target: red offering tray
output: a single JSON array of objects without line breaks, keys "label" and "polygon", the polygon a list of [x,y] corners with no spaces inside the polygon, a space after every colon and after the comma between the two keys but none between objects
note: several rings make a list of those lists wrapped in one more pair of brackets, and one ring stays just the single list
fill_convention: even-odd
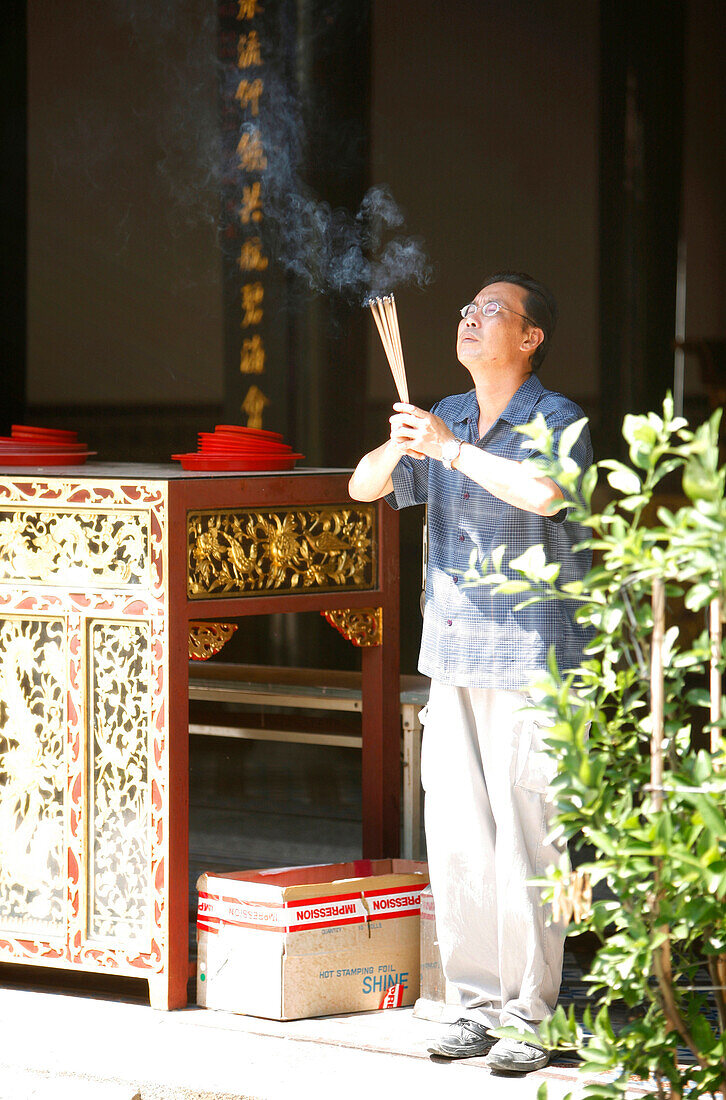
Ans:
[{"label": "red offering tray", "polygon": [[245,454],[232,455],[190,453],[186,454],[172,455],[173,459],[180,461],[183,469],[202,471],[276,471],[293,469],[297,460],[304,458],[302,454],[269,455]]},{"label": "red offering tray", "polygon": [[282,434],[268,430],[249,428],[243,426],[227,425],[217,425],[215,429],[215,434],[225,435],[229,434],[263,438],[276,440],[281,442],[284,438]]},{"label": "red offering tray", "polygon": [[0,466],[32,466],[36,467],[49,466],[68,466],[85,464],[87,458],[98,453],[94,451],[63,453],[59,451],[48,452],[38,451],[29,451],[22,453],[11,452],[6,454],[4,450],[0,448]]},{"label": "red offering tray", "polygon": [[234,457],[239,456],[266,457],[274,458],[288,456],[293,453],[291,447],[284,450],[268,451],[270,450],[260,450],[249,447],[231,448],[221,447],[209,444],[199,447],[196,453]]},{"label": "red offering tray", "polygon": [[88,457],[97,453],[89,450],[87,443],[78,441],[78,433],[72,430],[54,429],[14,424],[11,428],[11,437],[0,437],[0,465],[9,466],[68,466],[84,464]]},{"label": "red offering tray", "polygon": [[65,440],[70,442],[76,439],[78,434],[76,431],[60,429],[49,429],[24,425],[11,425],[11,435],[15,438],[37,438],[39,437],[50,440]]},{"label": "red offering tray", "polygon": [[87,451],[89,446],[85,443],[81,443],[61,441],[57,442],[49,442],[31,439],[23,439],[15,437],[0,437],[0,454],[12,452],[18,453],[29,452],[38,453],[43,452],[66,453]]},{"label": "red offering tray", "polygon": [[203,452],[211,451],[237,453],[263,454],[288,454],[292,452],[292,447],[286,444],[270,443],[264,441],[257,444],[253,441],[243,441],[238,442],[221,440],[215,436],[200,439],[198,449]]},{"label": "red offering tray", "polygon": [[283,442],[282,434],[262,429],[248,428],[237,425],[216,425],[214,432],[198,432],[198,452],[175,455],[171,457],[181,462],[184,469],[199,470],[275,471],[292,469],[298,459],[305,458],[302,454],[294,453],[291,446]]}]

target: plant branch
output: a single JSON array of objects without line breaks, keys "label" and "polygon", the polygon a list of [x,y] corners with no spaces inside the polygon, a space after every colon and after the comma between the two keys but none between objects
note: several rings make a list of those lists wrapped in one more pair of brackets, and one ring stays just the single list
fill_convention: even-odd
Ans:
[{"label": "plant branch", "polygon": [[723,991],[726,986],[726,955],[722,954],[715,956],[710,956],[708,960],[708,969],[714,987],[713,991],[717,1007],[720,1027],[722,1034],[726,1031],[726,998]]},{"label": "plant branch", "polygon": [[[702,1069],[706,1069],[709,1063],[700,1052],[681,1015],[674,995],[671,962],[671,949],[670,940],[666,934],[666,940],[655,949],[653,956],[653,969],[659,988],[663,1010],[670,1029],[678,1033],[690,1050]],[[660,904],[656,901],[655,910],[656,915]],[[658,875],[660,860],[655,870]],[[658,931],[665,931],[664,925]]]}]

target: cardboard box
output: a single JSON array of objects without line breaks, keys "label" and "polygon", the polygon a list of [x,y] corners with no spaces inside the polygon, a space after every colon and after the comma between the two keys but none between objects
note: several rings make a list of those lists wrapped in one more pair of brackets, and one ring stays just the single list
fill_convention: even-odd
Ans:
[{"label": "cardboard box", "polygon": [[435,908],[431,889],[428,885],[421,893],[420,902],[420,994],[415,1004],[414,1015],[419,1018],[447,1023],[455,1022],[461,1015],[461,1005],[457,989],[444,976],[436,931]]},{"label": "cardboard box", "polygon": [[407,1005],[415,1001],[419,991],[420,949],[419,921],[420,895],[428,880],[426,863],[401,860],[362,860],[349,863],[203,875],[199,878],[197,1002],[205,1007],[282,1020]]}]

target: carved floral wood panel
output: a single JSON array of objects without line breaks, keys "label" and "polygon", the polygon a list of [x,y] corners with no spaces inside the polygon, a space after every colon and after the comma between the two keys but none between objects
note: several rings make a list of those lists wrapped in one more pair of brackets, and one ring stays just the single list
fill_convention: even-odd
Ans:
[{"label": "carved floral wood panel", "polygon": [[65,936],[66,908],[65,875],[65,789],[66,771],[65,748],[65,657],[66,631],[64,619],[8,617],[0,620],[0,834],[0,928],[11,929],[19,934]]},{"label": "carved floral wood panel", "polygon": [[377,509],[373,506],[324,505],[319,507],[289,510],[223,509],[188,513],[187,519],[188,551],[188,595],[192,599],[252,594],[273,590],[280,593],[307,591],[332,591],[349,588],[360,590],[373,588],[377,585],[376,536]]},{"label": "carved floral wood panel", "polygon": [[138,587],[148,590],[158,598],[163,598],[163,565],[166,483],[122,484],[116,481],[78,481],[58,479],[22,481],[0,476],[0,588],[17,584],[59,587],[80,592],[90,589]]},{"label": "carved floral wood panel", "polygon": [[[166,882],[168,774],[168,651],[165,580],[166,485],[56,480],[27,482],[0,479],[0,512],[24,515],[24,526],[14,525],[13,561],[31,567],[41,552],[49,570],[41,578],[0,580],[0,815],[5,815],[0,826],[0,959],[99,969],[148,976],[165,970],[168,957]],[[75,554],[93,561],[94,573],[73,573]],[[22,812],[26,822],[20,831],[7,828]],[[58,509],[61,526],[45,516],[48,509]],[[61,533],[69,545],[54,552]]]},{"label": "carved floral wood panel", "polygon": [[107,588],[134,586],[149,587],[148,517],[144,512],[116,512],[93,510],[81,513],[43,508],[14,508],[0,508],[0,582],[21,582],[27,584],[58,585],[83,590],[88,587],[101,586]]},{"label": "carved floral wood panel", "polygon": [[89,936],[94,939],[114,939],[123,942],[148,936],[150,860],[151,853],[148,772],[150,653],[150,626],[146,623],[105,622],[94,620],[88,625],[90,774],[92,778],[89,811]]}]

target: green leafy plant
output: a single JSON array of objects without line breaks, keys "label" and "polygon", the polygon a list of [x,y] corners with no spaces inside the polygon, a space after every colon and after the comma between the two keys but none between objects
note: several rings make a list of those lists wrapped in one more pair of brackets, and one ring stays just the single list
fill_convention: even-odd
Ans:
[{"label": "green leafy plant", "polygon": [[[553,788],[557,832],[576,849],[586,844],[595,853],[574,878],[564,863],[548,876],[545,898],[572,898],[573,883],[608,883],[605,896],[588,905],[574,905],[578,918],[568,932],[593,931],[600,943],[587,978],[593,1000],[582,1026],[562,1008],[542,1027],[541,1042],[550,1049],[577,1047],[585,1075],[602,1077],[584,1090],[591,1097],[623,1097],[633,1076],[650,1079],[658,1096],[726,1095],[726,762],[722,744],[720,671],[724,665],[719,610],[726,585],[726,505],[718,445],[719,413],[694,431],[675,413],[669,396],[660,415],[626,416],[623,427],[631,465],[607,460],[583,475],[569,455],[584,422],[568,427],[556,443],[542,418],[520,430],[545,458],[534,463],[534,473],[553,475],[563,490],[572,518],[585,526],[596,560],[582,583],[558,584],[559,565],[547,562],[540,546],[507,563],[503,546],[486,562],[471,561],[466,584],[493,584],[499,592],[522,593],[521,607],[542,599],[573,600],[577,619],[593,631],[580,667],[562,674],[554,665],[532,688],[536,705],[551,715],[548,745],[559,761]],[[679,476],[684,496],[670,506],[657,494],[665,479]],[[592,501],[599,473],[608,481],[607,503],[596,511]],[[628,1023],[616,1029],[609,1016],[614,1001],[628,1005]],[[712,630],[700,628],[710,606]],[[657,596],[663,593],[666,623],[662,621]],[[686,1065],[679,1048],[691,1053]]]}]

